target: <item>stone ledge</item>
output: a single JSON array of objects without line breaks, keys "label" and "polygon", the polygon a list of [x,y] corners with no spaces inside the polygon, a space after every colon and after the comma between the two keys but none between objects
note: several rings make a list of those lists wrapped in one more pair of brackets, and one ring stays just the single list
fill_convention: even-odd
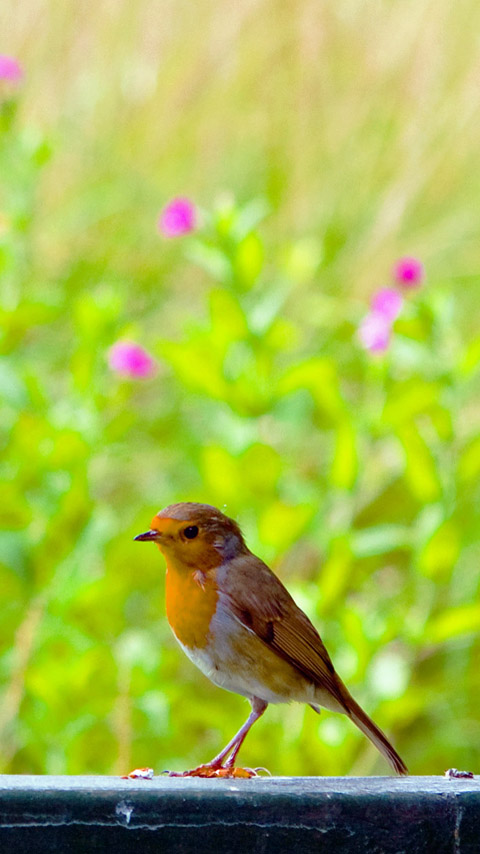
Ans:
[{"label": "stone ledge", "polygon": [[53,852],[119,854],[156,854],[167,848],[176,854],[198,854],[202,851],[262,854],[280,854],[291,850],[298,854],[321,851],[343,854],[476,854],[480,851],[480,780],[448,780],[442,777],[304,778],[257,778],[250,780],[159,778],[152,780],[126,780],[110,777],[0,776],[0,851],[4,854],[49,854]]}]

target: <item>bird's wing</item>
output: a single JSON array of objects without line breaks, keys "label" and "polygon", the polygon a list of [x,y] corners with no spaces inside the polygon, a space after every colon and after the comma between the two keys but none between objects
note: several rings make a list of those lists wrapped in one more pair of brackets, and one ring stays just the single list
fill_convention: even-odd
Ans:
[{"label": "bird's wing", "polygon": [[298,670],[308,679],[331,693],[344,708],[345,704],[340,688],[341,683],[336,674],[330,657],[317,631],[308,618],[296,604],[282,583],[266,565],[252,554],[243,555],[228,562],[221,587],[228,598],[231,609],[239,621],[254,633],[274,651]]}]

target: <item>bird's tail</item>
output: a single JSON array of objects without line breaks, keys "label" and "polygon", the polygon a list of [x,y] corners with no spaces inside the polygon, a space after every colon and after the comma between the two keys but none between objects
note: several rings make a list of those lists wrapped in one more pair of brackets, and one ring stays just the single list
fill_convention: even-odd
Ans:
[{"label": "bird's tail", "polygon": [[385,735],[354,699],[342,683],[341,691],[344,708],[347,714],[356,725],[370,740],[389,763],[395,772],[400,775],[408,775],[408,770],[405,764]]}]

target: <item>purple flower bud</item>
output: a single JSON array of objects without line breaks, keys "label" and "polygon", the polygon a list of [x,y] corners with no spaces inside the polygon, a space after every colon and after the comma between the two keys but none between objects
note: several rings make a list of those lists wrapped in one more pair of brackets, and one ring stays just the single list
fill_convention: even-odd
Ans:
[{"label": "purple flower bud", "polygon": [[389,346],[391,333],[391,321],[378,311],[371,311],[365,316],[360,325],[358,331],[358,337],[363,348],[373,353],[378,353],[385,352]]},{"label": "purple flower bud", "polygon": [[373,297],[371,303],[371,308],[373,313],[377,313],[383,316],[384,318],[392,323],[398,316],[401,310],[403,303],[403,298],[399,292],[391,288],[381,288]]},{"label": "purple flower bud", "polygon": [[413,257],[406,256],[399,259],[394,266],[393,273],[396,282],[406,289],[411,288],[419,287],[424,279],[424,268],[422,262]]},{"label": "purple flower bud", "polygon": [[14,84],[19,84],[23,76],[23,71],[18,61],[12,57],[4,55],[0,55],[0,80],[4,80]]},{"label": "purple flower bud", "polygon": [[111,370],[125,377],[136,379],[150,377],[155,373],[156,367],[153,358],[139,345],[129,341],[117,341],[110,349],[108,355],[108,363]]},{"label": "purple flower bud", "polygon": [[160,215],[158,222],[158,229],[165,237],[170,238],[182,236],[194,230],[196,223],[196,212],[194,204],[187,198],[183,197],[176,197],[167,204]]}]

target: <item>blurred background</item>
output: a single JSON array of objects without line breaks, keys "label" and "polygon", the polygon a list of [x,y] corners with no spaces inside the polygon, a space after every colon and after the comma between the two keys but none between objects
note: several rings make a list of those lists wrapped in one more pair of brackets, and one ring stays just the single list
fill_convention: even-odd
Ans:
[{"label": "blurred background", "polygon": [[[125,773],[137,766],[182,769],[212,758],[246,718],[248,703],[211,685],[178,649],[164,617],[164,564],[156,548],[132,542],[161,507],[178,500],[200,500],[219,506],[241,524],[251,549],[268,561],[317,625],[340,673],[360,703],[388,733],[413,773],[440,774],[451,766],[479,771],[480,492],[480,331],[478,321],[480,6],[473,0],[334,0],[240,0],[228,4],[207,0],[83,0],[82,4],[42,0],[0,4],[0,52],[18,65],[0,65],[1,482],[0,772],[5,773]],[[246,740],[240,759],[247,765],[265,765],[275,774],[369,774],[389,771],[370,743],[343,717],[296,705],[271,707]],[[384,285],[395,289],[402,301],[379,343],[365,333],[370,302]],[[190,210],[191,222],[172,229],[158,215],[179,195]],[[409,282],[394,265],[407,255],[426,271]],[[137,362],[117,349],[124,341],[137,344]]]}]

